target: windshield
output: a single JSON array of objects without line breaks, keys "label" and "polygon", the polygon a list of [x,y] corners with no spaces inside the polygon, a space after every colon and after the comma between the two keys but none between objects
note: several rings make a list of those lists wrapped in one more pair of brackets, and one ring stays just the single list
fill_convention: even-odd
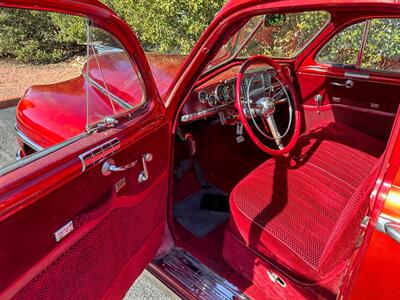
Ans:
[{"label": "windshield", "polygon": [[247,58],[256,55],[264,55],[276,58],[292,58],[298,55],[302,50],[330,21],[330,16],[328,12],[322,11],[315,11],[311,12],[292,13],[284,15],[281,24],[275,25],[266,25],[265,19],[265,15],[256,16],[252,18],[235,34],[231,37],[228,41],[220,50],[217,55],[207,68],[210,69],[229,60],[236,58]]}]

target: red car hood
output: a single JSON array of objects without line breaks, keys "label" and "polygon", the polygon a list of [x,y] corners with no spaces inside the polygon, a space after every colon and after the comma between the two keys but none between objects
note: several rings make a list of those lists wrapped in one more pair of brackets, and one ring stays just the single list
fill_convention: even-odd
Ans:
[{"label": "red car hood", "polygon": [[[30,87],[19,103],[17,108],[16,121],[18,129],[29,139],[39,146],[45,148],[64,141],[84,132],[86,123],[86,84],[85,79],[82,75],[74,79],[55,84]],[[174,55],[146,54],[160,94],[163,100],[181,66],[185,60],[187,56]],[[116,86],[120,85],[124,78],[129,78],[131,74],[131,68],[124,68],[124,62],[120,60],[118,53],[110,53],[102,56],[103,63],[107,63],[107,68],[101,68],[106,78],[110,78],[110,91]],[[96,88],[89,86],[89,93],[91,101],[91,109],[92,123],[99,120],[108,115],[113,114],[113,110],[110,104],[110,100]],[[137,80],[134,86],[128,88],[135,94],[140,89]],[[92,78],[97,79],[97,71],[94,66],[90,71]],[[123,112],[122,107],[116,112]]]}]

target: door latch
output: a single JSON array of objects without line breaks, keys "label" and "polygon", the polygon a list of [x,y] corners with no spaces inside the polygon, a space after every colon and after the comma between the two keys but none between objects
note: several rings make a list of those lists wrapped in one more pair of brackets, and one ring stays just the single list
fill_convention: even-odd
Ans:
[{"label": "door latch", "polygon": [[113,172],[122,172],[127,170],[133,167],[137,164],[137,160],[136,160],[133,162],[123,166],[117,167],[115,164],[114,160],[110,158],[106,161],[104,163],[102,167],[102,173],[104,176],[108,176],[109,175]]},{"label": "door latch", "polygon": [[329,83],[333,86],[340,87],[344,87],[349,89],[354,87],[354,81],[352,80],[348,80],[344,83],[334,82]]}]

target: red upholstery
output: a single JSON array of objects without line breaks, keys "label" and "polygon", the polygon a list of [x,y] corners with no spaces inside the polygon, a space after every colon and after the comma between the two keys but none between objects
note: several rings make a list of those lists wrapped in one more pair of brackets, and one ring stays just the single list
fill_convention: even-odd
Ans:
[{"label": "red upholstery", "polygon": [[296,148],[291,154],[290,158],[280,157],[270,159],[251,173],[238,184],[231,194],[230,203],[231,209],[230,230],[235,237],[262,256],[275,263],[281,270],[301,280],[316,282],[325,278],[343,266],[353,249],[359,230],[359,224],[367,206],[366,196],[376,177],[378,158],[384,150],[384,143],[340,123],[325,123],[301,136]]}]

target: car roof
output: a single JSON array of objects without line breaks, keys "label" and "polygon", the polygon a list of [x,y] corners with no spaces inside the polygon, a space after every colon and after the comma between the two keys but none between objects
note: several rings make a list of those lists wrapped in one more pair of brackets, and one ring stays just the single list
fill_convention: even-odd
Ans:
[{"label": "car roof", "polygon": [[395,6],[400,4],[400,0],[272,0],[268,1],[262,0],[228,0],[222,9],[220,13],[230,10],[234,10],[240,7],[245,7],[243,6],[270,4],[270,7],[276,6],[280,6],[282,4],[286,4],[290,2],[290,6],[294,6],[298,5],[305,6],[325,6],[327,11],[330,8],[337,8],[341,6],[345,7],[358,6],[365,6],[372,5],[370,6],[385,5],[395,5]]}]

